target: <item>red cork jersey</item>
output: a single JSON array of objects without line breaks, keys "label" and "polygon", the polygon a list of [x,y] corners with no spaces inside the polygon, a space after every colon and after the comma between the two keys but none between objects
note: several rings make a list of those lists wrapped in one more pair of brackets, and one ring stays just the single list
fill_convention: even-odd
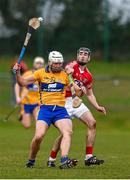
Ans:
[{"label": "red cork jersey", "polygon": [[[76,61],[72,61],[74,62],[68,64],[67,66],[69,66],[73,67],[74,71],[72,75],[74,79],[79,86],[83,85],[84,86],[88,89],[91,89],[92,87],[92,82],[93,80],[92,75],[86,67],[84,70],[85,71],[81,71],[79,67],[79,65]],[[72,95],[70,90],[66,90],[66,97],[71,97]]]}]

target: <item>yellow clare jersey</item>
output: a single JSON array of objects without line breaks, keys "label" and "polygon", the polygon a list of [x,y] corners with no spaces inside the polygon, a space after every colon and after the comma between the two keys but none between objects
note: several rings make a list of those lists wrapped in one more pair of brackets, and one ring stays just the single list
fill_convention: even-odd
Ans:
[{"label": "yellow clare jersey", "polygon": [[38,80],[39,85],[40,103],[42,104],[49,105],[53,105],[64,106],[65,104],[65,92],[66,88],[69,84],[69,82],[67,74],[63,71],[62,71],[59,73],[53,73],[49,71],[49,67],[47,66],[45,69],[43,68],[34,72],[34,77],[37,82]]},{"label": "yellow clare jersey", "polygon": [[[38,82],[34,82],[36,83],[29,84],[28,86],[22,88],[21,97],[22,98],[23,96],[22,104],[38,104],[39,102],[39,97]],[[28,71],[23,74],[23,78],[24,76],[25,78],[34,74],[33,70],[30,70]]]}]

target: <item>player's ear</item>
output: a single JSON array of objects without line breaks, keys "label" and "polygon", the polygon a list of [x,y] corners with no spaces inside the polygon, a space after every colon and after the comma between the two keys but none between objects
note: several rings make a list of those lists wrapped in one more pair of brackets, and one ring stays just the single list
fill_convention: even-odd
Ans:
[{"label": "player's ear", "polygon": [[88,58],[88,63],[90,60],[90,55]]}]

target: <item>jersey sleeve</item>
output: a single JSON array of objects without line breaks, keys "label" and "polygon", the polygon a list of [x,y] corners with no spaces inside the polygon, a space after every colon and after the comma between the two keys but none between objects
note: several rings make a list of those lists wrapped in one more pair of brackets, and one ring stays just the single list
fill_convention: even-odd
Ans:
[{"label": "jersey sleeve", "polygon": [[24,73],[23,73],[22,77],[26,78],[26,77],[30,75],[30,72],[28,71]]},{"label": "jersey sleeve", "polygon": [[65,74],[64,73],[65,81],[65,86],[69,86],[70,85],[69,78],[66,72],[64,72]]},{"label": "jersey sleeve", "polygon": [[76,63],[77,65],[77,62],[76,61],[73,61],[69,62],[67,65],[66,63],[65,69],[69,68],[73,68]]},{"label": "jersey sleeve", "polygon": [[92,85],[94,84],[90,83],[87,85],[87,89],[92,89]]},{"label": "jersey sleeve", "polygon": [[92,89],[93,83],[93,79],[92,74],[87,85],[86,86],[87,89]]},{"label": "jersey sleeve", "polygon": [[69,86],[70,84],[68,75],[67,74],[66,81],[66,86]]}]

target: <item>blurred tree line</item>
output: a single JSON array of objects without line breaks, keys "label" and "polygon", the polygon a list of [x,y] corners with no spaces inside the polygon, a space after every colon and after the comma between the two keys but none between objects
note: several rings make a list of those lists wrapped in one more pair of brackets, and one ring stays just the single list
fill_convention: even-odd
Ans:
[{"label": "blurred tree line", "polygon": [[[95,58],[99,59],[103,59],[104,55],[104,43],[107,43],[109,54],[109,59],[117,61],[122,60],[122,61],[129,60],[130,58],[129,44],[130,40],[130,20],[124,23],[121,23],[121,12],[117,17],[110,18],[108,14],[106,14],[105,6],[104,2],[107,0],[42,0],[0,0],[0,23],[1,29],[0,44],[0,53],[7,54],[15,54],[19,53],[22,44],[24,39],[27,28],[27,23],[30,18],[36,16],[45,16],[45,21],[42,27],[36,32],[32,36],[30,45],[28,49],[28,52],[34,55],[41,53],[41,55],[45,54],[51,50],[55,49],[60,51],[71,56],[81,46],[86,46],[92,49]],[[108,32],[108,36],[106,40],[104,40],[106,31]],[[107,15],[107,21],[105,20]],[[109,6],[108,10],[111,8]]]}]

